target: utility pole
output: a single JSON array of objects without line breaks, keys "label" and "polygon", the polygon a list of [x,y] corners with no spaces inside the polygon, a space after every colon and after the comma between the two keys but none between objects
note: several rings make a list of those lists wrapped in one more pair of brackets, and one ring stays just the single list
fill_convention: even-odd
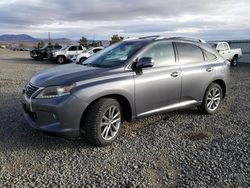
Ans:
[{"label": "utility pole", "polygon": [[48,32],[49,44],[51,44],[50,37],[50,32]]}]

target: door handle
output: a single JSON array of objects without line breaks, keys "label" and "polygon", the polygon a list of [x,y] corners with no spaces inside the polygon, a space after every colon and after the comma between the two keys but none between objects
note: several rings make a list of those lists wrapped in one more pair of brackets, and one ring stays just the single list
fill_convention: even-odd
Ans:
[{"label": "door handle", "polygon": [[180,72],[174,72],[170,74],[172,75],[170,76],[174,77],[178,77],[180,74]]},{"label": "door handle", "polygon": [[205,70],[208,72],[212,72],[214,69],[211,67],[209,67]]}]

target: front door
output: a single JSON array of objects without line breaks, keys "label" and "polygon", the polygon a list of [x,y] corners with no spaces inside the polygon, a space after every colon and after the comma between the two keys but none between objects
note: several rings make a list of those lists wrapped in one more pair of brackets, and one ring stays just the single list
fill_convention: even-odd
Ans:
[{"label": "front door", "polygon": [[181,87],[181,74],[179,65],[176,64],[174,48],[172,42],[158,42],[151,45],[140,54],[138,58],[146,57],[150,57],[154,59],[155,63],[153,67],[143,68],[143,74],[134,76],[135,84],[135,98],[136,110],[137,116],[142,116],[152,114],[157,112],[162,111],[169,105],[178,103],[180,99]]}]

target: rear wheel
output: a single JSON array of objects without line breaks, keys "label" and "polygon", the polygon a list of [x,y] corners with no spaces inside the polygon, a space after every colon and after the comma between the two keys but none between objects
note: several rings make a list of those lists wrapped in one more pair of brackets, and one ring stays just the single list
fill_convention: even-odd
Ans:
[{"label": "rear wheel", "polygon": [[123,120],[122,115],[122,109],[118,101],[114,99],[108,98],[104,98],[97,101],[91,106],[86,115],[84,123],[85,136],[88,142],[94,145],[101,146],[105,146],[111,144],[118,136],[121,130],[122,120]]},{"label": "rear wheel", "polygon": [[201,112],[207,114],[211,114],[215,113],[220,105],[222,98],[223,95],[222,90],[220,85],[216,83],[212,83],[207,89],[201,106],[198,107]]},{"label": "rear wheel", "polygon": [[58,56],[56,61],[58,62],[56,63],[63,64],[65,63],[65,57],[63,56]]},{"label": "rear wheel", "polygon": [[231,62],[231,66],[235,67],[236,65],[237,67],[238,61],[238,57],[236,56],[234,56]]}]

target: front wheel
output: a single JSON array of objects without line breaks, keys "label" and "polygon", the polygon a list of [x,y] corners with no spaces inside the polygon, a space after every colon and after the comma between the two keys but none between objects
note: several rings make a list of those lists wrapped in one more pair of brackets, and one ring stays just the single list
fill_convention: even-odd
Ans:
[{"label": "front wheel", "polygon": [[237,67],[238,61],[238,57],[236,56],[234,57],[233,58],[231,62],[231,66],[235,67],[236,65]]},{"label": "front wheel", "polygon": [[94,145],[99,146],[105,146],[111,144],[118,136],[121,130],[122,120],[123,122],[122,113],[122,109],[119,102],[117,100],[109,98],[104,98],[97,101],[92,105],[88,111],[88,112],[85,117],[84,125],[85,135],[88,142]]},{"label": "front wheel", "polygon": [[207,114],[211,114],[215,113],[220,105],[222,98],[223,93],[220,85],[216,83],[212,83],[207,89],[201,106],[198,107],[199,110],[203,113]]},{"label": "front wheel", "polygon": [[65,57],[63,56],[58,56],[56,59],[57,63],[62,64],[66,63],[65,62]]}]

